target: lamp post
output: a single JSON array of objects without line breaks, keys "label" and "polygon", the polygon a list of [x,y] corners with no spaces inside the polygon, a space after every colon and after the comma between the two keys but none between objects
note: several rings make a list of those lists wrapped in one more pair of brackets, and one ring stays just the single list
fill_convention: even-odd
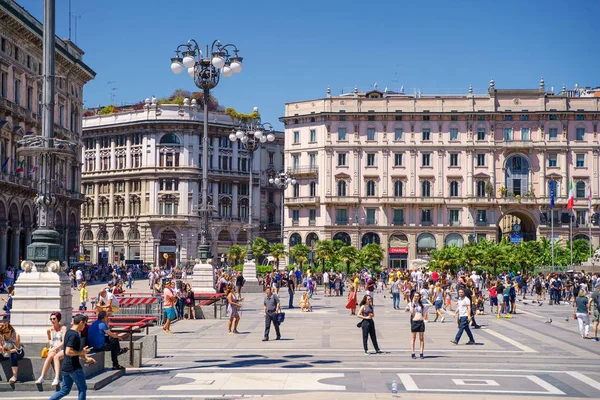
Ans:
[{"label": "lamp post", "polygon": [[[253,166],[254,152],[259,148],[261,143],[272,142],[276,139],[273,130],[273,126],[269,123],[262,123],[258,120],[252,120],[240,121],[239,125],[232,132],[229,136],[230,141],[234,142],[239,141],[243,146],[249,155],[249,201],[248,224],[247,247],[247,253],[246,257],[249,262],[254,259],[252,247],[252,233],[253,181]],[[258,112],[257,107],[253,111]]]},{"label": "lamp post", "polygon": [[209,51],[208,44],[204,54],[196,41],[192,39],[176,48],[176,57],[171,58],[171,69],[174,74],[181,74],[186,68],[188,74],[193,80],[195,85],[203,91],[204,109],[202,151],[202,202],[199,211],[201,219],[200,242],[198,248],[197,257],[205,262],[210,258],[210,248],[208,244],[209,220],[209,212],[213,210],[208,208],[208,105],[210,97],[210,90],[216,87],[220,80],[220,76],[227,78],[242,71],[242,58],[238,56],[238,48],[232,44],[223,45],[217,40],[213,41]]},{"label": "lamp post", "polygon": [[284,171],[275,174],[270,177],[269,183],[274,186],[281,190],[281,202],[280,229],[281,241],[283,244],[284,238],[284,208],[285,190],[288,188],[289,184],[296,185],[296,179],[290,174]]}]

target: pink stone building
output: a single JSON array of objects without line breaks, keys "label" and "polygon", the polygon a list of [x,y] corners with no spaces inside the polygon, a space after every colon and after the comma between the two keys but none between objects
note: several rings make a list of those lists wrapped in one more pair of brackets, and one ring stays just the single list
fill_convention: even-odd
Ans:
[{"label": "pink stone building", "polygon": [[289,172],[297,178],[297,185],[287,188],[285,203],[285,235],[287,246],[303,243],[312,246],[319,239],[339,239],[358,248],[369,242],[380,243],[385,250],[385,265],[396,267],[408,266],[408,260],[426,258],[432,249],[452,244],[460,246],[478,237],[497,241],[503,236],[518,241],[551,237],[550,184],[556,185],[554,215],[554,238],[569,240],[569,216],[566,209],[570,182],[575,196],[573,237],[591,240],[598,247],[600,229],[594,223],[589,237],[591,215],[588,210],[588,187],[593,191],[592,214],[598,205],[599,179],[598,140],[598,123],[600,119],[600,91],[580,89],[555,93],[546,91],[543,78],[538,89],[496,89],[493,79],[486,94],[447,95],[411,95],[373,90],[334,96],[328,91],[326,98],[288,103],[282,120],[285,124],[285,162]]}]

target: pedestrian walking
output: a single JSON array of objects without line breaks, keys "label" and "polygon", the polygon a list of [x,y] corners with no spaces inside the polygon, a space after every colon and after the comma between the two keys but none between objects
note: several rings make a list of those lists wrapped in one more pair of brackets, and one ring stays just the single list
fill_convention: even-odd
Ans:
[{"label": "pedestrian walking", "polygon": [[355,315],[356,313],[356,293],[354,285],[353,285],[349,287],[348,301],[345,308],[350,310],[350,315]]},{"label": "pedestrian walking", "polygon": [[590,302],[587,297],[585,289],[580,289],[577,296],[575,301],[573,302],[573,306],[576,307],[576,312],[575,314],[578,321],[579,333],[582,339],[589,339],[589,317],[591,313],[590,310]]},{"label": "pedestrian walking", "polygon": [[[229,284],[226,289],[226,293],[228,302],[227,310],[229,315],[228,330],[229,334],[237,334],[239,333],[237,329],[240,319],[239,309],[240,309],[242,305],[241,302],[242,298],[238,296],[234,287],[233,284]],[[232,328],[232,323],[233,325],[233,331]]]},{"label": "pedestrian walking", "polygon": [[280,301],[277,295],[272,293],[272,289],[268,286],[265,291],[264,306],[265,327],[264,336],[262,341],[268,341],[270,331],[271,323],[273,323],[276,333],[276,340],[280,340],[281,336],[279,326],[277,319],[277,315],[280,311]]},{"label": "pedestrian walking", "polygon": [[364,350],[367,355],[371,354],[368,349],[368,337],[370,336],[372,342],[377,354],[382,353],[378,345],[377,340],[374,319],[374,309],[372,303],[372,297],[369,295],[365,295],[361,301],[359,311],[356,316],[362,320],[358,325],[362,330],[363,344]]},{"label": "pedestrian walking", "polygon": [[175,303],[176,299],[173,290],[174,284],[173,286],[171,282],[167,281],[163,292],[163,304],[166,315],[166,321],[164,325],[163,324],[163,329],[166,333],[170,334],[174,333],[170,329],[171,321],[177,317],[175,309]]},{"label": "pedestrian walking", "polygon": [[289,300],[288,308],[290,309],[294,308],[293,303],[294,296],[296,287],[295,286],[294,275],[290,274],[287,281],[288,290]]},{"label": "pedestrian walking", "polygon": [[420,358],[423,359],[424,357],[424,339],[425,325],[423,315],[424,311],[424,307],[422,306],[420,293],[415,293],[412,301],[410,307],[410,311],[411,315],[410,319],[411,325],[411,357],[416,360],[415,351],[415,344],[417,332],[419,334],[420,346]]},{"label": "pedestrian walking", "polygon": [[55,393],[49,400],[57,400],[67,396],[70,392],[74,382],[77,386],[79,399],[82,400],[86,399],[87,386],[84,372],[79,360],[82,359],[87,363],[94,364],[95,360],[87,356],[90,350],[89,345],[81,350],[81,343],[80,334],[83,330],[87,322],[87,316],[80,314],[74,315],[72,327],[66,333],[64,337],[64,347],[65,355],[61,370],[62,380],[62,385],[61,390]]},{"label": "pedestrian walking", "polygon": [[470,340],[465,344],[470,345],[474,345],[475,341],[469,326],[472,318],[471,315],[471,303],[470,299],[465,296],[465,292],[464,288],[460,288],[458,293],[459,297],[457,301],[457,310],[454,314],[454,316],[458,316],[458,331],[456,336],[454,340],[450,341],[457,346],[463,333],[465,330]]},{"label": "pedestrian walking", "polygon": [[397,276],[394,275],[392,279],[391,288],[390,287],[390,292],[392,295],[393,304],[393,308],[396,310],[400,309],[400,289],[399,285],[400,283],[397,277]]}]

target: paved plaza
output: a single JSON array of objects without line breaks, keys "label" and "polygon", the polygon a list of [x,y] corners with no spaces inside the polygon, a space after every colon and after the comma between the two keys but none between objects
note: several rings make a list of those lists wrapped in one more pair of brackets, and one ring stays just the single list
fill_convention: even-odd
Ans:
[{"label": "paved plaza", "polygon": [[[429,323],[426,327],[426,359],[410,359],[409,313],[393,309],[390,296],[379,292],[375,297],[375,319],[379,344],[384,354],[364,355],[361,330],[356,327],[358,319],[347,314],[345,298],[314,296],[312,313],[302,313],[299,309],[287,310],[288,294],[281,292],[286,319],[281,328],[283,340],[263,342],[262,294],[246,294],[238,335],[228,335],[227,320],[178,321],[173,326],[174,335],[166,335],[157,327],[153,332],[158,335],[158,358],[145,360],[143,368],[127,369],[126,375],[101,390],[88,393],[89,399],[229,399],[267,397],[275,399],[390,399],[392,381],[397,380],[399,398],[422,399],[456,398],[473,399],[504,397],[517,398],[600,398],[600,343],[581,339],[577,332],[577,322],[572,320],[572,308],[568,305],[555,306],[519,303],[518,313],[511,321],[488,315],[476,317],[483,329],[473,331],[478,345],[466,346],[466,335],[457,347],[450,342],[458,329],[449,314],[445,323]],[[10,398],[45,399],[47,394],[14,392]],[[133,291],[146,290],[145,282],[137,282]],[[96,287],[92,287],[89,296],[96,295]],[[76,398],[76,391],[68,398]]]}]

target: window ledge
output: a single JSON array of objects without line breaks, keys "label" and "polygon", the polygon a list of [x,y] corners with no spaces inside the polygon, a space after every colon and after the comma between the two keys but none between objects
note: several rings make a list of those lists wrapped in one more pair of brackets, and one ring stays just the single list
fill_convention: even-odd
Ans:
[{"label": "window ledge", "polygon": [[582,169],[586,169],[589,167],[585,166],[576,166],[573,168],[581,170]]},{"label": "window ledge", "polygon": [[395,139],[391,141],[394,143],[405,143],[405,139],[402,139],[396,140]]},{"label": "window ledge", "polygon": [[348,168],[350,167],[347,165],[338,165],[337,168],[349,169]]},{"label": "window ledge", "polygon": [[379,167],[376,165],[372,165],[368,166],[365,166],[366,169],[376,169]]},{"label": "window ledge", "polygon": [[394,165],[392,166],[393,170],[395,168],[403,169],[407,168],[403,165]]},{"label": "window ledge", "polygon": [[447,168],[452,169],[461,169],[461,166],[459,165],[455,166],[450,166]]},{"label": "window ledge", "polygon": [[338,139],[337,142],[340,143],[340,142],[343,143],[347,143],[350,141],[346,139],[339,140],[341,139]]},{"label": "window ledge", "polygon": [[421,168],[426,169],[433,169],[433,166],[427,165],[422,165]]}]

